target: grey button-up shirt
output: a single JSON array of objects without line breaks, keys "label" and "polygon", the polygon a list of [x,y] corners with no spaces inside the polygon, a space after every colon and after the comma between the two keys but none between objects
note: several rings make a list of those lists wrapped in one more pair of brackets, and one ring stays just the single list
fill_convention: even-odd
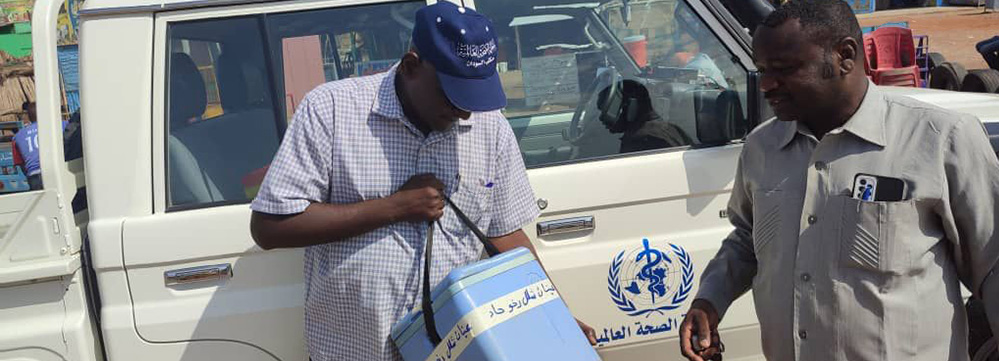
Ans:
[{"label": "grey button-up shirt", "polygon": [[[906,98],[884,94],[871,84],[857,113],[842,126],[817,140],[803,124],[773,120],[758,127],[747,139],[740,161],[729,206],[730,222],[736,227],[703,273],[698,297],[708,300],[723,314],[732,301],[751,288],[761,329],[764,354],[770,360],[967,360],[967,324],[959,282],[980,295],[982,289],[996,289],[997,277],[988,277],[999,256],[999,242],[994,241],[999,217],[999,164],[978,119]],[[852,190],[857,173],[902,179],[906,184],[905,196],[900,201],[861,201],[853,198]],[[985,301],[995,313],[999,301],[986,290]]]}]

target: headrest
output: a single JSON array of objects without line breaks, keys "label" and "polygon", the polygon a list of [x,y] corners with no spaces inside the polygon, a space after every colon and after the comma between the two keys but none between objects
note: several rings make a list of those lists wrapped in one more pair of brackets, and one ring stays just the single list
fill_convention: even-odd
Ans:
[{"label": "headrest", "polygon": [[239,54],[231,53],[224,53],[218,57],[216,64],[217,78],[218,81],[221,105],[225,112],[231,112],[248,108],[249,104],[247,90],[247,84],[243,68],[244,64]]},{"label": "headrest", "polygon": [[169,79],[169,118],[171,129],[185,126],[193,118],[199,117],[205,112],[207,104],[207,94],[204,81],[195,63],[190,56],[184,53],[173,53],[170,58]]},{"label": "headrest", "polygon": [[620,132],[631,123],[643,123],[652,119],[653,111],[650,94],[647,88],[642,84],[634,80],[627,79],[620,82],[616,86],[609,86],[603,89],[598,95],[597,107],[600,111],[600,120],[613,132]]},{"label": "headrest", "polygon": [[725,90],[718,93],[711,91],[699,93],[695,99],[698,103],[696,115],[697,136],[701,143],[705,145],[724,144],[730,141],[743,137],[746,131],[745,120],[738,92],[731,90]]}]

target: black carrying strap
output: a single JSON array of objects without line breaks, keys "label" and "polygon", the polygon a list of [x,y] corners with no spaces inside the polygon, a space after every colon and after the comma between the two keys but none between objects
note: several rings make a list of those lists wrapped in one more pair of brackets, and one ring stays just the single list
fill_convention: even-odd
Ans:
[{"label": "black carrying strap", "polygon": [[454,211],[463,224],[470,229],[477,238],[483,244],[486,251],[489,256],[492,257],[500,253],[496,247],[491,243],[485,235],[461,210],[448,196],[443,196],[446,202]]},{"label": "black carrying strap", "polygon": [[422,294],[422,309],[424,316],[424,321],[427,334],[432,343],[435,347],[442,341],[436,327],[431,297],[430,283],[430,279],[429,275],[431,263],[431,257],[434,229],[434,221],[428,222],[427,239],[425,243],[424,273],[423,277]]},{"label": "black carrying strap", "polygon": [[[424,323],[428,336],[435,347],[441,342],[441,338],[437,330],[431,296],[430,281],[429,271],[430,272],[432,249],[434,230],[434,222],[428,222],[427,238],[425,244],[425,252],[422,293],[422,309],[424,317]],[[445,201],[454,211],[462,223],[471,230],[476,237],[483,244],[487,254],[491,257],[500,253],[496,247],[489,241],[485,235],[461,210],[450,198],[444,195]]]}]

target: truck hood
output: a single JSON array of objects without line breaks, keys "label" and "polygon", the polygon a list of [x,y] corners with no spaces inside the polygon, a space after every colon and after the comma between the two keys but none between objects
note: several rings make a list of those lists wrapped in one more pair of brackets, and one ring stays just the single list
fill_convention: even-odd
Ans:
[{"label": "truck hood", "polygon": [[973,93],[921,88],[881,86],[882,91],[886,93],[908,96],[908,97],[944,108],[977,116],[983,123],[999,123],[999,94]]}]

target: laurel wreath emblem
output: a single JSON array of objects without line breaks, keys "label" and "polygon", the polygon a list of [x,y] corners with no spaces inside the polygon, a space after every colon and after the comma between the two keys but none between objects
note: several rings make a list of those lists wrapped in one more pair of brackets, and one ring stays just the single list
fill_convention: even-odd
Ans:
[{"label": "laurel wreath emblem", "polygon": [[689,253],[680,247],[670,243],[669,245],[678,262],[681,266],[681,278],[680,287],[671,299],[670,303],[657,307],[645,309],[638,309],[632,301],[628,299],[622,290],[619,282],[621,266],[624,260],[625,251],[620,252],[613,260],[608,275],[608,290],[611,296],[611,299],[620,310],[626,313],[630,316],[636,316],[643,315],[654,312],[662,313],[666,311],[679,308],[688,297],[693,287],[693,264]]}]

